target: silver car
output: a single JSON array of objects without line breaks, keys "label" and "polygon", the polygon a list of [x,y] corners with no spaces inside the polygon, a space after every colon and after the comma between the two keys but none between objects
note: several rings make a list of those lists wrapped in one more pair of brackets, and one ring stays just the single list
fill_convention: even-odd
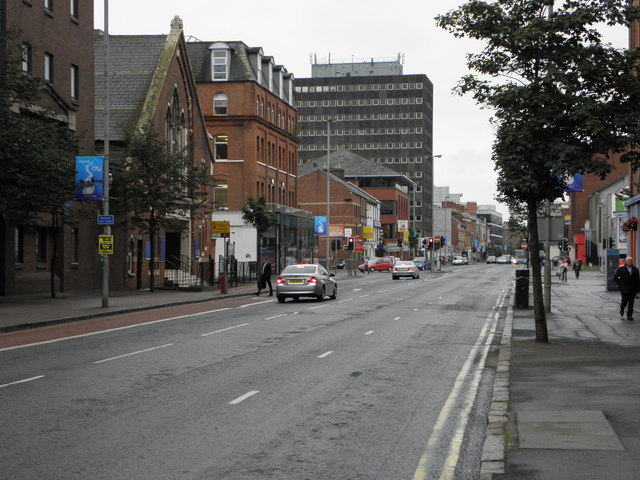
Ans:
[{"label": "silver car", "polygon": [[300,297],[314,297],[319,301],[323,301],[327,294],[332,300],[337,298],[337,283],[335,279],[335,274],[329,274],[323,266],[314,264],[297,264],[288,266],[281,273],[276,282],[276,295],[278,302],[283,303],[287,297],[291,297],[294,301],[298,301]]},{"label": "silver car", "polygon": [[399,261],[395,263],[392,269],[392,277],[394,281],[404,276],[408,276],[414,278],[414,279],[419,278],[419,268],[415,265],[413,261]]}]

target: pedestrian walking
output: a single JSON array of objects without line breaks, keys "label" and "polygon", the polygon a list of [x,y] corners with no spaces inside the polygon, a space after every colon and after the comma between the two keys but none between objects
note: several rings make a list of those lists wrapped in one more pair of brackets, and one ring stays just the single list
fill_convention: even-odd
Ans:
[{"label": "pedestrian walking", "polygon": [[580,274],[582,263],[583,262],[579,259],[578,259],[574,262],[573,266],[573,270],[575,274],[576,279],[578,279]]},{"label": "pedestrian walking", "polygon": [[568,266],[567,259],[563,259],[562,261],[561,268],[561,281],[566,282],[567,282],[567,276]]},{"label": "pedestrian walking", "polygon": [[640,273],[637,267],[634,266],[632,257],[627,256],[625,260],[625,264],[617,268],[613,276],[614,281],[618,284],[621,295],[620,316],[622,319],[624,316],[625,306],[627,309],[627,320],[633,321],[633,313],[634,301],[640,290]]},{"label": "pedestrian walking", "polygon": [[268,284],[269,290],[269,296],[273,296],[273,292],[272,285],[270,280],[272,272],[271,265],[266,258],[263,261],[260,277],[258,281],[258,290],[256,296],[260,295],[262,289],[265,289]]}]

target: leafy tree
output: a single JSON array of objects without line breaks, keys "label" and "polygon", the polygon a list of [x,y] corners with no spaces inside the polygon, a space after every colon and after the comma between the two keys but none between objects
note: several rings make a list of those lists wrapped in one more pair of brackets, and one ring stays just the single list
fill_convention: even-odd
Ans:
[{"label": "leafy tree", "polygon": [[182,152],[173,153],[169,151],[167,142],[163,140],[150,124],[140,130],[127,134],[126,158],[122,169],[116,169],[115,183],[123,189],[124,206],[128,215],[128,221],[134,226],[149,234],[151,250],[150,273],[150,291],[154,291],[155,262],[154,255],[157,236],[160,229],[170,221],[171,216],[179,212],[189,211],[192,216],[199,213],[205,213],[211,210],[211,204],[207,199],[207,188],[202,188],[213,184],[213,180],[201,165],[195,165],[191,158]]},{"label": "leafy tree", "polygon": [[265,198],[262,196],[255,198],[251,196],[247,197],[247,202],[242,208],[242,217],[244,221],[254,226],[257,230],[258,264],[260,263],[262,239],[265,232],[276,223],[276,217],[274,213],[269,211]]},{"label": "leafy tree", "polygon": [[78,151],[78,141],[68,126],[55,119],[54,115],[43,106],[42,97],[51,87],[38,78],[22,72],[22,63],[25,47],[15,32],[0,38],[0,126],[0,213],[2,220],[17,225],[48,224],[53,234],[53,253],[50,264],[51,296],[55,297],[55,280],[57,244],[61,226],[73,219],[68,207],[75,195],[75,156]]},{"label": "leafy tree", "polygon": [[[628,25],[638,17],[638,9],[625,0],[564,0],[560,8],[551,13],[552,0],[472,0],[459,8],[437,18],[438,25],[459,37],[465,36],[485,41],[482,53],[468,55],[468,67],[476,73],[463,77],[457,87],[459,94],[470,93],[478,103],[494,110],[493,122],[496,128],[493,157],[498,175],[498,200],[523,203],[526,207],[530,244],[538,245],[537,217],[539,204],[546,200],[552,201],[565,193],[567,178],[577,173],[592,173],[603,177],[612,169],[608,160],[611,153],[631,149],[637,144],[639,80],[633,73],[639,57],[638,52],[618,49],[604,43],[596,25]],[[539,256],[533,255],[531,259],[533,282],[536,341],[547,342],[548,338],[543,301],[540,262]],[[637,162],[637,155],[629,153],[625,160]]]}]

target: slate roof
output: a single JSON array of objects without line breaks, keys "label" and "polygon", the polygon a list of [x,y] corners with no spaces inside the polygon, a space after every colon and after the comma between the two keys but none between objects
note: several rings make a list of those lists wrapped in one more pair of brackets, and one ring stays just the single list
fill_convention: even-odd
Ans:
[{"label": "slate roof", "polygon": [[[125,133],[135,125],[150,87],[151,81],[165,44],[168,35],[152,35],[148,36],[133,35],[129,36],[110,36],[109,41],[110,103],[110,141],[125,140]],[[104,140],[104,99],[105,93],[104,70],[104,33],[100,31],[95,31],[95,117],[96,139]]]},{"label": "slate roof", "polygon": [[[233,41],[231,42],[224,42],[230,47],[231,51],[229,71],[229,81],[257,81],[256,74],[249,60],[248,50],[255,50],[250,48],[241,41]],[[210,53],[209,48],[214,42],[188,42],[187,47],[193,70],[196,82],[211,81]]]},{"label": "slate roof", "polygon": [[[370,194],[351,183],[343,180],[339,177],[331,173],[330,174],[330,179],[335,182],[341,185],[351,192],[357,195],[366,199],[370,203],[378,204],[381,202],[379,200]],[[303,174],[299,174],[298,177],[302,177],[306,175],[310,174],[316,171],[322,171],[324,176],[324,170],[318,167],[315,167],[308,171]]]},{"label": "slate roof", "polygon": [[[367,158],[346,150],[331,152],[330,159],[330,168],[335,168],[344,170],[345,177],[362,177],[366,176],[373,177],[397,177],[404,180],[407,185],[415,183],[404,175],[396,171],[373,162]],[[313,158],[298,166],[299,175],[303,175],[308,172],[326,166],[326,154]]]}]

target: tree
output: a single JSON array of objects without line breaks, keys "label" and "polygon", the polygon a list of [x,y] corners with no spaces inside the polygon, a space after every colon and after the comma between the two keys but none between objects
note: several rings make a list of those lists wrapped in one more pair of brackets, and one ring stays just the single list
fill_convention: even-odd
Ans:
[{"label": "tree", "polygon": [[265,198],[262,196],[255,198],[251,196],[247,197],[247,202],[242,208],[242,217],[244,221],[254,226],[257,231],[257,247],[258,249],[257,256],[258,265],[261,259],[261,253],[262,237],[267,230],[276,223],[276,217],[274,213],[269,211]]},{"label": "tree", "polygon": [[[553,201],[565,193],[567,178],[577,173],[591,173],[604,177],[612,169],[608,159],[611,153],[635,149],[638,137],[638,99],[640,83],[633,73],[639,57],[638,53],[614,48],[603,42],[596,25],[628,25],[638,17],[638,9],[625,0],[564,0],[561,7],[552,13],[553,0],[472,0],[459,8],[437,18],[438,25],[459,37],[466,36],[486,42],[482,53],[468,55],[468,66],[476,73],[463,77],[457,87],[459,94],[470,93],[478,103],[494,110],[493,122],[496,128],[493,157],[498,175],[498,200],[523,203],[526,207],[530,244],[539,245],[537,223],[538,207],[544,200]],[[548,342],[539,256],[533,254],[531,263],[533,278],[534,306],[537,341]],[[638,156],[629,154],[626,161],[634,161]]]},{"label": "tree", "polygon": [[12,33],[0,38],[0,69],[0,137],[0,212],[1,220],[15,225],[48,224],[52,231],[53,239],[53,253],[50,264],[51,297],[55,297],[55,278],[58,238],[61,226],[73,219],[68,207],[75,197],[75,156],[78,151],[78,142],[67,124],[60,122],[53,113],[43,106],[42,96],[51,93],[52,87],[41,80],[22,71],[22,60],[28,53],[26,44],[21,43],[17,34]]},{"label": "tree", "polygon": [[122,169],[116,172],[114,183],[122,188],[124,204],[130,224],[149,234],[151,250],[150,273],[150,291],[154,292],[155,262],[154,258],[156,241],[159,230],[169,222],[171,217],[181,212],[189,212],[192,219],[195,214],[210,212],[212,203],[207,200],[208,191],[205,187],[212,184],[214,179],[208,175],[203,165],[197,165],[183,152],[170,152],[167,144],[154,129],[152,125],[147,125],[139,131],[132,132],[127,135],[126,158]]}]

